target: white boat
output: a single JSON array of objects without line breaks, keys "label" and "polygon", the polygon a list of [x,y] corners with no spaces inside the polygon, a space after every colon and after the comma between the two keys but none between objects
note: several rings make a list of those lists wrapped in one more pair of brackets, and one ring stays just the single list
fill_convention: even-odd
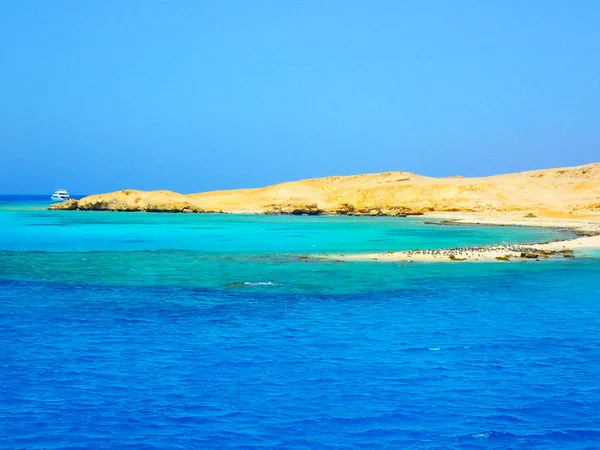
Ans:
[{"label": "white boat", "polygon": [[51,199],[52,201],[57,202],[62,202],[70,199],[70,196],[66,189],[58,189],[52,194]]}]

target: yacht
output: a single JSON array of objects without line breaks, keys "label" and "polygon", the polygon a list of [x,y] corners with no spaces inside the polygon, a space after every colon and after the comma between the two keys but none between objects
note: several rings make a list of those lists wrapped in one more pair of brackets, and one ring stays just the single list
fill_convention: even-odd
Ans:
[{"label": "yacht", "polygon": [[58,189],[52,194],[51,199],[53,201],[58,202],[62,202],[70,199],[70,196],[66,189]]}]

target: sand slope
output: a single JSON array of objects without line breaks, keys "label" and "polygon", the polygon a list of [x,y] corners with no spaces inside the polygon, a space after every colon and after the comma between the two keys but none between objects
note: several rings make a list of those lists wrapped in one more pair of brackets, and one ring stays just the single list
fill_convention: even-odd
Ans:
[{"label": "sand slope", "polygon": [[[351,176],[336,176],[283,183],[262,188],[211,192],[185,195],[167,191],[148,192],[129,190],[90,196],[68,206],[72,209],[92,210],[147,211],[200,212],[220,211],[238,213],[317,214],[396,215],[429,212],[492,212],[519,212],[546,215],[595,215],[600,212],[600,163],[575,167],[541,170],[477,178],[448,177],[444,178],[425,177],[408,172],[392,172]],[[66,209],[66,204],[51,205],[51,209]]]}]

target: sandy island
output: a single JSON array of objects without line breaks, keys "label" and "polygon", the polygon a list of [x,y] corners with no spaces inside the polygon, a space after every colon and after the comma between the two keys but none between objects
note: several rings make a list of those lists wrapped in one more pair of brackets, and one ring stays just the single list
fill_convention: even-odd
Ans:
[{"label": "sandy island", "polygon": [[531,226],[570,229],[583,236],[566,241],[515,246],[497,246],[343,255],[320,255],[319,257],[341,260],[418,261],[508,260],[519,258],[536,259],[542,258],[573,257],[573,252],[564,251],[600,247],[600,164],[594,163],[575,167],[548,169],[484,177],[466,178],[459,175],[439,178],[423,176],[408,172],[392,172],[346,176],[336,176],[282,183],[261,188],[207,192],[195,194],[182,194],[170,191],[141,191],[129,189],[105,194],[100,194],[49,206],[54,210],[112,211],[171,213],[219,213],[297,215],[388,216],[401,217],[416,215],[450,221],[445,225],[472,224],[486,225]]}]

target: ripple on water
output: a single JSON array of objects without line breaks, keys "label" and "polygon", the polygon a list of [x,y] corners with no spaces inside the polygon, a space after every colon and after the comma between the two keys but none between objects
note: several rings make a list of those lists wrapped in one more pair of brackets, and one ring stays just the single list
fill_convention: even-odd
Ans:
[{"label": "ripple on water", "polygon": [[[0,251],[0,448],[258,448],[594,448],[599,446],[600,376],[600,305],[598,295],[600,268],[596,260],[574,260],[567,264],[479,265],[410,265],[306,263],[290,252],[264,244],[263,252],[214,253],[178,248],[131,251],[135,234],[111,251]],[[350,237],[327,220],[305,240],[288,235],[297,232],[294,221],[271,223],[294,246],[324,245],[333,230],[339,243]],[[165,224],[169,217],[129,216],[109,241],[139,220],[159,234],[152,219]],[[78,226],[84,229],[103,216],[107,227],[117,226],[119,215],[82,215]],[[179,218],[170,233],[186,226],[202,227],[197,218]],[[357,231],[357,237],[377,239],[383,229],[370,230]]]}]

